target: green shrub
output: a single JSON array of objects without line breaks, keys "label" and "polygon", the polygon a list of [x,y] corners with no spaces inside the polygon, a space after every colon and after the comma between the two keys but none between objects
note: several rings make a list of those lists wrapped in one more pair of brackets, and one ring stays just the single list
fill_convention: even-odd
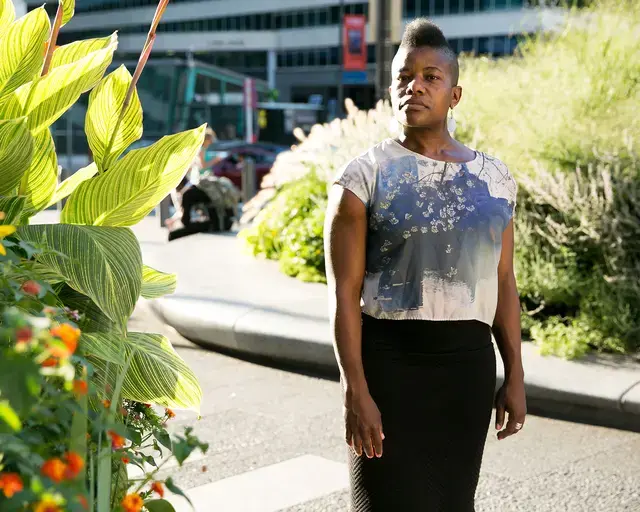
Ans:
[{"label": "green shrub", "polygon": [[298,180],[285,184],[273,200],[260,213],[256,218],[253,226],[241,232],[241,237],[246,241],[254,256],[261,256],[269,259],[280,260],[281,269],[288,275],[307,281],[326,282],[323,246],[323,227],[327,198],[327,186],[325,181],[320,179],[315,172],[311,171]]}]

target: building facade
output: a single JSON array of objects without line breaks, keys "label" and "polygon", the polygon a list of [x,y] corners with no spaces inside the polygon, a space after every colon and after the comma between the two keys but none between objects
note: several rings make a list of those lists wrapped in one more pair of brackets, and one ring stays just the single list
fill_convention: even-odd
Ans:
[{"label": "building facade", "polygon": [[[279,90],[279,101],[308,102],[311,97],[327,106],[336,99],[339,77],[340,0],[171,0],[159,27],[153,57],[183,57],[190,53],[197,60],[265,80],[271,88]],[[544,28],[547,21],[539,12],[526,7],[523,0],[391,0],[402,2],[403,23],[419,16],[428,16],[441,27],[456,50],[496,56],[512,53],[521,34],[531,33]],[[156,0],[77,0],[75,16],[61,34],[60,43],[107,34],[117,30],[119,38],[118,58],[124,61],[133,59],[139,54],[155,10]],[[375,47],[370,33],[368,39],[368,67],[366,80],[358,84],[345,86],[345,97],[356,97],[356,102],[368,107],[374,100]],[[369,2],[361,0],[342,0],[345,14],[369,14]],[[41,4],[36,0],[28,0],[30,9]]]}]

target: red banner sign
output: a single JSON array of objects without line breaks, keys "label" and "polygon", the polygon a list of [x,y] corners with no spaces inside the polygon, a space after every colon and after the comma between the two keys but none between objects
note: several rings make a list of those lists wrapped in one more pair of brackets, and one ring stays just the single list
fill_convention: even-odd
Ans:
[{"label": "red banner sign", "polygon": [[343,70],[357,70],[359,71],[366,70],[367,60],[366,31],[366,19],[364,15],[345,15],[343,22]]}]

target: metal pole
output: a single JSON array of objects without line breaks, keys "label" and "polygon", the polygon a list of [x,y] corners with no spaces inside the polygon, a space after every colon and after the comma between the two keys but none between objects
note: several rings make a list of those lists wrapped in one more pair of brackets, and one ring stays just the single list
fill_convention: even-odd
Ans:
[{"label": "metal pole", "polygon": [[338,56],[339,65],[337,82],[338,86],[338,98],[337,113],[338,117],[342,117],[344,110],[344,86],[343,81],[344,59],[344,19],[345,9],[344,0],[340,0],[339,8],[339,33]]}]

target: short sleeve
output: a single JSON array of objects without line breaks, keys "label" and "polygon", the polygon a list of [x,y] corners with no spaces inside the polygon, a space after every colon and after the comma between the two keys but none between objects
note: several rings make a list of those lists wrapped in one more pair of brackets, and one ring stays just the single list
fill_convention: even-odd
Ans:
[{"label": "short sleeve", "polygon": [[367,156],[364,155],[352,160],[339,169],[338,173],[335,175],[333,183],[337,184],[354,193],[368,208],[372,197],[375,178],[375,164],[372,163]]}]

